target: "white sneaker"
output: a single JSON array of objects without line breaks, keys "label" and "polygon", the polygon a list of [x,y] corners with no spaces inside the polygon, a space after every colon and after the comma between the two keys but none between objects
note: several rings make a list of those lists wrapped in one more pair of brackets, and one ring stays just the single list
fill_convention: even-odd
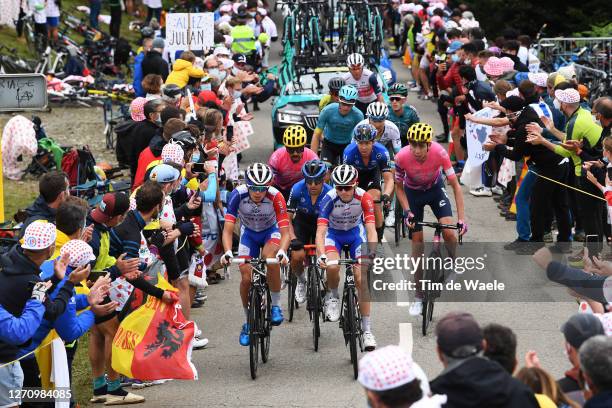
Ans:
[{"label": "white sneaker", "polygon": [[298,304],[303,304],[306,300],[306,283],[298,280],[295,291],[295,299]]},{"label": "white sneaker", "polygon": [[385,220],[385,226],[388,227],[393,227],[395,224],[395,213],[394,211],[390,211],[390,212],[386,219]]},{"label": "white sneaker", "polygon": [[419,92],[421,91],[421,87],[419,85],[415,85],[415,86],[410,88],[409,91],[414,92]]},{"label": "white sneaker", "polygon": [[340,300],[333,297],[331,297],[326,300],[324,305],[325,313],[326,318],[331,322],[335,322],[339,320],[340,316]]},{"label": "white sneaker", "polygon": [[502,195],[503,193],[503,189],[500,187],[498,186],[496,186],[491,188],[491,192],[496,195]]},{"label": "white sneaker", "polygon": [[193,343],[193,349],[202,349],[206,347],[209,342],[210,341],[206,338],[194,338]]},{"label": "white sneaker", "polygon": [[480,197],[490,197],[492,196],[492,192],[490,188],[482,186],[476,188],[469,191],[473,196]]},{"label": "white sneaker", "polygon": [[410,304],[409,310],[409,314],[412,316],[418,316],[422,314],[422,300],[416,299],[415,301]]},{"label": "white sneaker", "polygon": [[202,334],[202,331],[196,326],[194,333],[194,337],[196,338],[200,338]]},{"label": "white sneaker", "polygon": [[376,349],[377,344],[374,336],[372,332],[371,331],[367,331],[363,333],[363,343],[365,351],[372,351]]}]

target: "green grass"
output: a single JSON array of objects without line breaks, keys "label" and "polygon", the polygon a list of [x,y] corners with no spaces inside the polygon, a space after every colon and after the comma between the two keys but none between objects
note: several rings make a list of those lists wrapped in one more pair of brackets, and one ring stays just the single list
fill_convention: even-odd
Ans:
[{"label": "green grass", "polygon": [[30,205],[38,195],[38,182],[34,180],[15,181],[4,178],[4,195],[5,217],[5,221],[9,221],[13,219],[13,215],[20,209],[23,209]]},{"label": "green grass", "polygon": [[92,396],[92,389],[91,368],[88,355],[88,333],[80,338],[76,354],[73,361],[72,374],[72,387],[74,398],[81,407],[84,407],[92,405],[89,401]]}]

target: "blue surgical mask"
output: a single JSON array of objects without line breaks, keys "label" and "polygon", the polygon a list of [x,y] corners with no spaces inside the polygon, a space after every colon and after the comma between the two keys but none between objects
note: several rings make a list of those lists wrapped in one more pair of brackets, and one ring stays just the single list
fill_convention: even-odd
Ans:
[{"label": "blue surgical mask", "polygon": [[241,91],[238,91],[234,90],[233,93],[233,98],[236,99],[240,99],[241,97]]},{"label": "blue surgical mask", "polygon": [[191,160],[194,163],[198,163],[200,159],[200,151],[198,150],[196,150],[192,153]]},{"label": "blue surgical mask", "polygon": [[458,55],[454,54],[451,57],[452,62],[455,62],[456,63],[460,61],[460,59]]},{"label": "blue surgical mask", "polygon": [[212,76],[219,77],[220,73],[219,69],[217,68],[209,68],[211,69],[207,69],[208,73]]},{"label": "blue surgical mask", "polygon": [[210,83],[204,83],[206,84],[201,84],[200,89],[202,91],[211,91],[212,88]]}]

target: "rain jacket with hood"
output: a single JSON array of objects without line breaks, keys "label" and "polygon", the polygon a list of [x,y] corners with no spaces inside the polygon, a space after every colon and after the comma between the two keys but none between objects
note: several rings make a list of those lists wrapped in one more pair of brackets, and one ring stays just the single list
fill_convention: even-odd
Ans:
[{"label": "rain jacket with hood", "polygon": [[26,208],[27,217],[22,226],[20,233],[20,237],[22,237],[25,230],[32,222],[39,220],[44,220],[51,223],[55,223],[56,213],[56,209],[49,207],[45,200],[42,196],[38,196],[32,205]]},{"label": "rain jacket with hood", "polygon": [[190,78],[202,78],[204,75],[204,70],[194,67],[192,63],[188,61],[181,59],[177,59],[174,63],[172,67],[172,72],[168,76],[165,82],[166,85],[171,84],[175,84],[181,88],[185,87],[187,85]]},{"label": "rain jacket with hood", "polygon": [[501,365],[496,362],[483,357],[476,356],[451,363],[441,374],[430,383],[432,394],[444,394],[449,398],[444,408],[466,408],[470,407],[505,408],[538,408],[539,406],[533,392],[525,385],[508,374]]}]

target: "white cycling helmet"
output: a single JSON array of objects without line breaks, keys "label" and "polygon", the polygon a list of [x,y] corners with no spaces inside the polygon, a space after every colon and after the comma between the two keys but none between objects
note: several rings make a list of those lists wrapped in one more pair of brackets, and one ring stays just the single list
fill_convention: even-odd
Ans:
[{"label": "white cycling helmet", "polygon": [[347,58],[347,64],[349,67],[352,66],[357,66],[355,65],[362,66],[364,63],[364,59],[362,55],[358,53],[351,53]]},{"label": "white cycling helmet", "polygon": [[333,170],[331,178],[333,183],[337,186],[351,186],[355,184],[357,180],[358,174],[356,168],[351,165],[344,164],[338,166]]},{"label": "white cycling helmet", "polygon": [[273,173],[271,169],[268,165],[261,163],[254,163],[248,167],[245,174],[246,182],[247,186],[266,186],[271,182],[273,177]]},{"label": "white cycling helmet", "polygon": [[366,113],[368,118],[375,121],[379,121],[386,120],[388,116],[389,112],[387,105],[381,102],[377,102],[369,103]]}]

